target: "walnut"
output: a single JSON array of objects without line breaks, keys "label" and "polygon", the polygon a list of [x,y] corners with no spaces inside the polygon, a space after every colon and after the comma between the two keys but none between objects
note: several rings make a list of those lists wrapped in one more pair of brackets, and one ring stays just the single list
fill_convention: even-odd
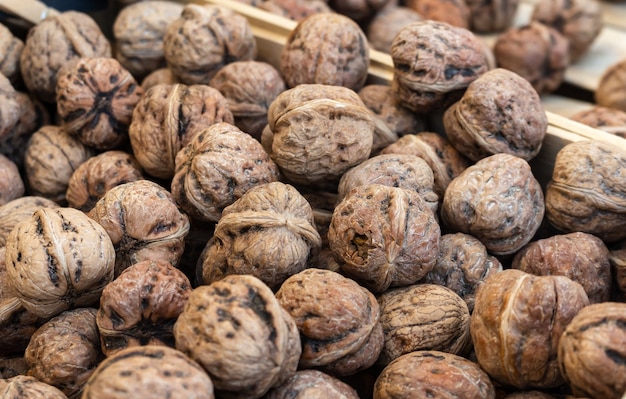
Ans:
[{"label": "walnut", "polygon": [[477,0],[465,0],[470,12],[469,23],[472,31],[489,33],[490,32],[501,32],[512,26],[514,19],[518,10],[519,0],[491,0],[487,1]]},{"label": "walnut", "polygon": [[179,79],[174,75],[170,68],[164,67],[155,70],[143,78],[141,82],[141,86],[144,92],[156,85],[161,84],[172,85],[181,83]]},{"label": "walnut", "polygon": [[111,57],[111,48],[110,44],[98,25],[89,15],[74,11],[67,11],[54,16],[48,17],[30,29],[20,59],[20,68],[26,87],[39,99],[47,103],[54,103],[56,99],[57,76],[60,69],[71,61],[83,57]]},{"label": "walnut", "polygon": [[[23,356],[23,350],[22,354],[17,356],[4,357],[0,357],[0,381],[5,380],[4,382],[9,379],[18,375],[22,376],[26,376],[28,370],[28,366]],[[32,378],[34,377],[28,377],[29,379]],[[1,388],[0,392],[2,392]]]},{"label": "walnut", "polygon": [[385,53],[389,53],[393,39],[398,32],[404,27],[414,22],[423,20],[422,16],[416,11],[408,7],[400,6],[394,7],[386,7],[375,14],[367,26],[366,34],[371,47],[377,50]]},{"label": "walnut", "polygon": [[199,286],[192,291],[183,311],[174,326],[176,347],[201,364],[211,377],[218,396],[232,398],[260,398],[272,388],[283,384],[295,373],[301,352],[300,337],[294,320],[281,306],[269,287],[255,277],[248,275],[232,275],[206,286]]},{"label": "walnut", "polygon": [[163,40],[167,26],[179,17],[183,9],[183,5],[174,1],[151,1],[136,3],[123,8],[116,16],[113,22],[112,31],[114,40],[115,56],[122,66],[132,74],[139,81],[153,71],[165,66]]},{"label": "walnut", "polygon": [[268,127],[272,136],[264,146],[287,179],[297,184],[314,186],[320,188],[336,184],[343,173],[368,158],[371,152],[375,125],[373,116],[356,93],[346,87],[315,84],[301,84],[280,94],[272,103],[268,110]]},{"label": "walnut", "polygon": [[8,79],[0,73],[0,114],[3,116],[0,119],[0,142],[5,140],[12,134],[12,130],[14,129],[20,118],[21,110],[16,91]]},{"label": "walnut", "polygon": [[178,152],[186,145],[202,130],[214,123],[223,122],[234,123],[234,118],[228,106],[228,102],[218,90],[206,85],[193,85],[189,86],[181,84],[170,85],[159,84],[146,91],[135,108],[129,130],[130,141],[134,155],[146,173],[161,179],[169,179],[173,177],[175,168],[175,158]]},{"label": "walnut", "polygon": [[0,75],[4,75],[13,84],[19,83],[21,80],[21,76],[19,64],[21,54],[24,47],[24,42],[19,38],[14,35],[8,27],[0,23]]},{"label": "walnut", "polygon": [[416,351],[401,356],[384,368],[376,380],[374,388],[374,397],[378,399],[389,399],[403,397],[442,397],[460,397],[468,399],[495,399],[495,389],[489,377],[477,364],[457,355],[438,351]]},{"label": "walnut", "polygon": [[623,83],[626,78],[626,58],[620,61],[615,63],[609,67],[602,73],[594,94],[595,101],[598,105],[626,112],[626,98],[623,93]]},{"label": "walnut", "polygon": [[529,391],[523,391],[511,393],[503,397],[503,399],[557,399],[553,396],[543,392],[535,390]]},{"label": "walnut", "polygon": [[561,148],[555,159],[552,177],[546,188],[545,202],[547,219],[556,228],[566,233],[580,231],[595,235],[606,242],[614,242],[626,238],[626,205],[624,201],[626,194],[622,176],[626,173],[626,151],[616,146],[596,140],[585,140],[568,144]]},{"label": "walnut", "polygon": [[614,282],[616,286],[621,292],[626,293],[626,242],[624,242],[616,248],[611,249],[609,253],[609,261],[611,265]]},{"label": "walnut", "polygon": [[130,125],[134,107],[138,103],[143,91],[131,74],[114,58],[91,58],[83,57],[61,69],[58,74],[56,90],[58,115],[61,121],[61,127],[67,132],[77,136],[82,143],[100,150],[108,150],[119,147],[128,139],[128,126]]},{"label": "walnut", "polygon": [[210,378],[198,364],[178,350],[163,346],[146,345],[146,346],[127,348],[107,358],[99,364],[86,384],[82,399],[133,399],[143,397],[148,397],[157,399],[174,398],[203,399],[214,399],[213,384]]},{"label": "walnut", "polygon": [[436,0],[404,0],[404,4],[418,13],[426,20],[430,20],[449,24],[453,26],[469,29],[470,10],[465,0],[446,0],[442,1]]},{"label": "walnut", "polygon": [[267,110],[272,101],[285,90],[285,83],[278,70],[268,63],[250,60],[234,62],[228,64],[221,68],[210,81],[210,85],[220,91],[228,101],[229,108],[233,115],[235,125],[243,131],[260,140],[262,130],[267,123]]},{"label": "walnut", "polygon": [[184,241],[190,229],[190,221],[186,214],[182,213],[177,206],[170,192],[156,183],[148,180],[138,180],[113,187],[105,194],[88,214],[93,220],[102,225],[114,245],[115,251],[115,277],[130,265],[146,260],[157,260],[169,263],[174,266],[178,264],[184,249]]},{"label": "walnut", "polygon": [[443,121],[446,134],[452,145],[465,156],[474,161],[499,153],[511,154],[529,161],[539,153],[548,128],[548,120],[539,96],[530,83],[516,73],[498,67],[485,73],[470,84],[462,98],[444,112]]},{"label": "walnut", "polygon": [[357,91],[364,86],[367,78],[369,63],[369,48],[365,34],[356,22],[343,15],[335,13],[316,13],[299,22],[295,29],[291,31],[281,52],[279,68],[288,87],[292,88],[302,84],[318,84],[340,86]]},{"label": "walnut", "polygon": [[268,399],[297,399],[330,398],[353,399],[359,399],[357,392],[347,384],[336,378],[330,375],[317,370],[299,370],[285,383],[269,391],[265,398]]},{"label": "walnut", "polygon": [[16,164],[4,155],[0,154],[0,206],[4,205],[9,202],[24,195],[25,191],[25,187],[21,177],[20,173]]},{"label": "walnut", "polygon": [[0,379],[0,396],[6,398],[22,399],[31,398],[62,399],[67,399],[67,397],[62,391],[51,385],[40,381],[33,377],[29,376],[20,375],[10,378]]},{"label": "walnut", "polygon": [[450,183],[445,193],[441,208],[441,217],[444,224],[453,232],[460,232],[472,235],[480,240],[492,255],[506,255],[515,253],[530,241],[541,225],[545,210],[543,193],[540,184],[534,177],[528,163],[521,158],[508,154],[495,154],[481,160],[469,167]]},{"label": "walnut", "polygon": [[257,7],[264,10],[299,22],[314,14],[332,12],[332,9],[327,4],[326,0],[264,0],[259,2]]},{"label": "walnut", "polygon": [[33,196],[24,196],[15,199],[1,206],[0,207],[0,247],[5,246],[9,235],[13,228],[21,222],[28,219],[37,209],[45,207],[52,208],[58,207],[59,205],[53,201],[43,197]]},{"label": "walnut", "polygon": [[164,56],[168,66],[181,81],[186,84],[207,84],[216,72],[225,65],[233,61],[253,60],[256,54],[256,42],[249,23],[244,17],[227,8],[212,5],[186,4],[179,18],[170,23],[167,27],[163,38]]},{"label": "walnut", "polygon": [[[298,368],[333,367],[333,363],[342,362],[347,358],[357,356],[362,362],[353,362],[350,368],[342,368],[343,375],[353,374],[374,364],[382,348],[383,334],[377,336],[378,342],[374,345],[367,343],[379,324],[380,313],[378,304],[373,294],[350,279],[329,270],[309,268],[288,278],[276,293],[276,297],[283,308],[293,317],[300,333],[302,344],[302,352]],[[359,355],[360,350],[366,352]]]},{"label": "walnut", "polygon": [[413,284],[419,280],[435,266],[439,246],[440,228],[434,214],[419,194],[414,191],[375,184],[369,184],[356,187],[335,207],[328,233],[329,246],[341,266],[341,272],[354,279],[375,293],[383,293],[387,288]]},{"label": "walnut", "polygon": [[79,308],[65,311],[42,325],[33,335],[25,352],[25,358],[29,366],[28,375],[32,376],[41,381],[56,387],[70,398],[80,398],[84,385],[103,356],[100,352],[98,330],[96,324],[96,310],[92,308]]},{"label": "walnut", "polygon": [[507,269],[490,277],[477,291],[474,310],[470,319],[470,331],[477,360],[481,367],[496,381],[503,385],[523,389],[550,388],[556,387],[564,383],[556,357],[560,338],[567,325],[580,310],[589,304],[587,296],[581,285],[563,276],[536,276],[514,269]]},{"label": "walnut", "polygon": [[533,20],[530,24],[519,27],[511,27],[498,36],[493,48],[494,56],[499,67],[512,71],[531,83],[532,87],[540,94],[554,91],[564,82],[566,70],[570,63],[569,48],[569,41],[555,28]]},{"label": "walnut", "polygon": [[62,205],[66,205],[66,194],[70,178],[78,166],[94,155],[94,150],[83,144],[76,138],[57,126],[47,125],[42,127],[32,134],[27,144],[24,156],[24,164],[26,177],[29,187],[29,195],[45,197]]},{"label": "walnut", "polygon": [[366,21],[373,17],[378,11],[383,9],[388,6],[394,5],[398,0],[354,0],[350,1],[336,0],[329,0],[330,7],[335,11],[356,21]]},{"label": "walnut", "polygon": [[104,288],[96,318],[103,354],[109,356],[127,347],[145,345],[166,345],[174,348],[173,325],[182,311],[191,290],[191,285],[184,273],[168,263],[157,260],[145,260],[132,265],[126,269],[113,281]]},{"label": "walnut", "polygon": [[489,69],[482,42],[469,30],[433,20],[425,20],[405,26],[394,38],[390,52],[394,67],[394,72],[391,87],[402,104],[415,112],[424,114],[439,109],[445,108],[461,97],[462,93],[472,81]]},{"label": "walnut", "polygon": [[423,277],[420,283],[442,285],[452,290],[466,302],[469,312],[473,311],[475,299],[475,291],[489,277],[503,270],[502,266],[496,257],[489,255],[484,245],[477,239],[470,235],[462,233],[441,235],[437,261],[433,269]]},{"label": "walnut", "polygon": [[586,109],[584,109],[569,116],[569,119],[621,137],[626,139],[626,112],[618,109],[605,107],[596,105]]},{"label": "walnut", "polygon": [[586,396],[593,398],[622,398],[626,388],[626,381],[623,377],[626,372],[626,365],[624,361],[626,354],[624,344],[626,337],[624,327],[626,311],[626,303],[605,302],[587,306],[577,313],[566,328],[559,342],[558,351],[558,360],[561,372],[575,395]]}]

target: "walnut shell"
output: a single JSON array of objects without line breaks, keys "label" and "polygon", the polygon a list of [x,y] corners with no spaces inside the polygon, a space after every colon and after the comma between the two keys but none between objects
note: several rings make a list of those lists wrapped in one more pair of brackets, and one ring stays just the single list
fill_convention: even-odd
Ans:
[{"label": "walnut shell", "polygon": [[594,94],[594,100],[598,105],[626,112],[626,98],[622,90],[623,82],[626,78],[626,59],[614,63],[602,73]]},{"label": "walnut shell", "polygon": [[618,109],[599,106],[593,106],[587,109],[584,109],[574,114],[569,116],[569,119],[621,137],[626,139],[626,112]]},{"label": "walnut shell", "polygon": [[13,34],[9,28],[2,24],[0,24],[0,74],[9,79],[14,84],[20,82],[21,78],[20,68],[19,65],[20,57],[24,47],[24,42]]},{"label": "walnut shell", "polygon": [[589,303],[586,293],[581,285],[563,276],[536,276],[514,269],[507,269],[490,277],[477,291],[474,310],[470,319],[470,331],[477,360],[481,367],[496,381],[506,386],[511,386],[519,389],[550,388],[556,387],[564,383],[556,357],[561,335],[574,316]]},{"label": "walnut shell", "polygon": [[183,311],[174,326],[176,347],[201,364],[210,376],[220,397],[253,399],[262,397],[270,389],[285,382],[295,373],[301,351],[300,337],[294,320],[281,306],[271,290],[257,278],[249,275],[231,275],[210,285],[197,287],[191,293]]},{"label": "walnut shell", "polygon": [[565,233],[580,231],[592,234],[607,242],[614,242],[626,238],[626,189],[623,184],[623,177],[626,172],[626,152],[619,147],[596,140],[584,140],[564,145],[557,154],[554,164],[552,177],[547,186],[545,201],[547,218],[552,225]]},{"label": "walnut shell", "polygon": [[148,397],[156,399],[177,398],[200,399],[214,399],[213,384],[210,378],[202,368],[194,361],[179,351],[172,348],[161,346],[148,345],[144,346],[127,348],[109,357],[100,363],[86,383],[82,399],[133,399],[143,397]]},{"label": "walnut shell", "polygon": [[519,0],[491,0],[487,1],[477,0],[465,0],[470,12],[469,23],[472,31],[489,33],[492,32],[501,32],[512,26],[515,17],[519,7]]},{"label": "walnut shell", "polygon": [[0,142],[6,140],[11,135],[13,130],[18,122],[21,114],[20,104],[17,97],[17,93],[9,80],[5,76],[0,73],[0,112],[2,116],[0,119]]},{"label": "walnut shell", "polygon": [[[314,14],[332,11],[326,0],[259,0],[255,6],[261,9],[299,22]],[[253,3],[258,0],[242,0],[241,1]]]},{"label": "walnut shell", "polygon": [[181,84],[170,85],[159,84],[146,91],[133,111],[132,121],[129,130],[130,141],[134,155],[146,173],[161,179],[168,179],[173,177],[175,169],[175,159],[178,152],[186,145],[202,130],[215,123],[223,122],[234,123],[234,118],[228,106],[228,102],[218,90],[206,85],[193,85],[189,86]]},{"label": "walnut shell", "polygon": [[614,281],[617,287],[621,292],[626,293],[626,246],[623,242],[621,245],[614,249],[610,250],[609,255],[609,259],[611,266],[613,274]]},{"label": "walnut shell", "polygon": [[29,91],[41,100],[47,103],[54,103],[56,99],[57,76],[61,68],[71,61],[84,57],[111,57],[111,45],[93,18],[86,14],[74,11],[67,11],[54,16],[48,17],[29,30],[20,59],[20,69],[25,84]]},{"label": "walnut shell", "polygon": [[7,203],[24,195],[25,191],[25,187],[21,177],[20,173],[16,164],[4,155],[0,154],[0,206],[7,204]]},{"label": "walnut shell", "polygon": [[469,85],[461,100],[451,106],[444,112],[443,121],[446,134],[451,143],[458,151],[471,160],[476,161],[491,155],[501,153],[511,154],[529,161],[539,153],[548,128],[548,120],[539,96],[527,81],[516,73],[500,68],[486,72]]},{"label": "walnut shell", "polygon": [[115,262],[115,277],[130,265],[146,260],[158,260],[167,262],[174,266],[178,264],[184,249],[184,241],[190,229],[190,221],[186,214],[182,213],[177,206],[171,194],[164,188],[150,180],[139,180],[122,184],[111,189],[100,199],[88,214],[91,219],[102,225],[114,245],[116,257]]},{"label": "walnut shell", "polygon": [[438,22],[443,22],[458,27],[469,29],[470,10],[465,0],[447,0],[443,1],[435,0],[404,0],[404,4],[418,13],[426,20],[430,20]]},{"label": "walnut shell", "polygon": [[156,85],[161,84],[172,85],[181,83],[179,79],[174,75],[170,68],[164,67],[155,70],[143,78],[141,82],[141,86],[144,92]]},{"label": "walnut shell", "polygon": [[360,22],[367,21],[375,15],[378,11],[395,4],[398,0],[355,0],[351,1],[333,0],[329,0],[328,3],[333,10],[354,20]]},{"label": "walnut shell", "polygon": [[626,390],[626,381],[624,377],[626,373],[625,351],[626,335],[624,328],[626,321],[626,304],[614,302],[605,302],[587,306],[577,313],[566,328],[559,342],[558,351],[558,360],[562,374],[576,395],[594,398],[622,398]]},{"label": "walnut shell", "polygon": [[385,53],[389,53],[394,38],[404,26],[423,20],[423,17],[416,11],[411,8],[402,6],[396,6],[392,7],[386,7],[375,14],[367,26],[366,34],[370,45],[372,48]]},{"label": "walnut shell", "polygon": [[287,381],[283,384],[269,391],[265,398],[268,399],[325,399],[329,398],[344,399],[359,399],[359,396],[355,390],[347,384],[332,376],[317,370],[299,370]]},{"label": "walnut shell", "polygon": [[[0,384],[8,382],[6,380],[16,376],[26,376],[28,370],[28,366],[23,356],[23,350],[22,355],[13,357],[0,357]],[[27,377],[29,380],[34,377]]]},{"label": "walnut shell", "polygon": [[24,196],[15,199],[1,206],[0,207],[0,247],[5,246],[8,237],[10,233],[16,225],[30,217],[36,209],[43,208],[43,207],[54,208],[59,206],[58,204],[44,197],[32,196]]},{"label": "walnut shell", "polygon": [[61,391],[52,385],[44,383],[33,377],[23,375],[19,375],[11,378],[0,379],[0,397],[6,398],[19,399],[67,399],[67,396]]}]

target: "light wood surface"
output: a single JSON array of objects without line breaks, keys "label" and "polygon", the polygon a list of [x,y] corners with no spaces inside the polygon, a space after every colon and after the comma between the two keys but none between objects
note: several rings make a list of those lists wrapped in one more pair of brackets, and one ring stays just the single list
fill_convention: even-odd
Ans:
[{"label": "light wood surface", "polygon": [[39,1],[33,0],[0,0],[0,11],[2,11],[19,17],[33,24],[37,23],[44,19],[48,16],[58,14],[58,11],[50,7]]}]

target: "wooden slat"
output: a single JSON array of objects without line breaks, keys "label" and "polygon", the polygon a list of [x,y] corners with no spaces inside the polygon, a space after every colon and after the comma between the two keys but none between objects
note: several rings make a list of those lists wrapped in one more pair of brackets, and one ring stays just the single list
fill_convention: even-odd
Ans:
[{"label": "wooden slat", "polygon": [[0,11],[2,11],[19,17],[33,24],[36,24],[48,16],[59,14],[58,11],[50,7],[39,1],[33,0],[0,0]]}]

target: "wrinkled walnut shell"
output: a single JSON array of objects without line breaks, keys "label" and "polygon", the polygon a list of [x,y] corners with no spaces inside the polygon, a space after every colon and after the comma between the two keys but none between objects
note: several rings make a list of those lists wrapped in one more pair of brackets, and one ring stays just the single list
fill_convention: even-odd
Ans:
[{"label": "wrinkled walnut shell", "polygon": [[367,26],[366,34],[371,47],[379,51],[386,53],[390,52],[392,42],[395,36],[403,27],[415,22],[423,20],[423,17],[416,11],[408,7],[400,6],[387,7],[375,14]]},{"label": "wrinkled walnut shell", "polygon": [[13,134],[12,132],[19,120],[21,112],[20,105],[17,97],[17,93],[8,79],[0,73],[0,114],[3,116],[0,119],[0,142],[6,140],[9,136]]},{"label": "wrinkled walnut shell", "polygon": [[181,83],[180,81],[173,73],[169,68],[166,67],[155,70],[146,76],[141,82],[141,86],[144,92],[156,85],[161,84],[172,85]]},{"label": "wrinkled walnut shell", "polygon": [[598,105],[626,112],[626,97],[622,89],[624,80],[626,80],[626,59],[615,63],[609,67],[602,73],[594,94],[594,100]]},{"label": "wrinkled walnut shell", "polygon": [[626,112],[618,109],[599,106],[592,106],[591,108],[585,109],[569,116],[569,119],[621,137],[626,139]]},{"label": "wrinkled walnut shell", "polygon": [[404,0],[404,4],[422,16],[424,20],[431,20],[446,23],[458,27],[469,29],[470,10],[465,0]]},{"label": "wrinkled walnut shell", "polygon": [[261,9],[299,22],[314,14],[332,12],[332,10],[327,3],[327,0],[243,0],[244,2],[251,3]]},{"label": "wrinkled walnut shell", "polygon": [[359,399],[357,392],[347,384],[336,378],[317,370],[299,370],[286,382],[282,385],[273,389],[266,395],[265,399],[315,399],[330,398],[353,399]]},{"label": "wrinkled walnut shell", "polygon": [[481,32],[500,32],[512,26],[516,14],[518,10],[519,0],[490,0],[486,1],[480,0],[465,0],[470,12],[469,24],[472,31]]},{"label": "wrinkled walnut shell", "polygon": [[44,383],[33,377],[23,375],[19,375],[11,378],[7,377],[0,379],[0,397],[16,399],[26,399],[30,398],[35,399],[67,399],[67,396],[61,391],[52,385]]},{"label": "wrinkled walnut shell", "polygon": [[8,237],[10,233],[16,225],[30,217],[37,209],[45,207],[54,208],[60,206],[56,203],[43,197],[31,196],[23,196],[0,206],[0,246],[5,246]]},{"label": "wrinkled walnut shell", "polygon": [[4,155],[0,154],[0,206],[4,205],[24,195],[25,189],[24,183],[22,180],[20,173],[16,164]]},{"label": "wrinkled walnut shell", "polygon": [[0,24],[0,74],[9,79],[13,84],[18,83],[21,79],[21,74],[19,64],[21,53],[24,47],[24,42],[13,34],[5,25]]}]

